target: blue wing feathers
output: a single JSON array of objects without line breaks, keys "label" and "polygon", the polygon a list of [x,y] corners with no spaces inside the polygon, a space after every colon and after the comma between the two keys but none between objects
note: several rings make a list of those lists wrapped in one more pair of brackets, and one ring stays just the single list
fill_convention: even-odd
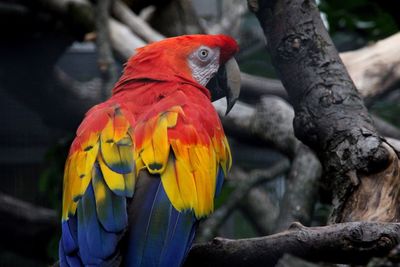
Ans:
[{"label": "blue wing feathers", "polygon": [[[126,198],[123,196],[119,196],[110,190],[105,181],[99,165],[100,164],[96,163],[93,169],[92,185],[93,185],[96,203],[97,216],[105,230],[109,232],[118,232],[123,230],[127,225],[128,220],[127,219]],[[99,196],[95,196],[98,188]]]},{"label": "blue wing feathers", "polygon": [[67,266],[82,266],[82,263],[78,255],[77,227],[76,216],[73,216],[70,220],[62,222],[62,238],[59,244],[60,266],[62,267]]},{"label": "blue wing feathers", "polygon": [[83,266],[82,262],[81,262],[80,258],[77,253],[74,253],[70,255],[67,254],[62,240],[60,240],[59,245],[59,259],[60,267],[64,267],[71,266],[78,267]]},{"label": "blue wing feathers", "polygon": [[138,267],[143,266],[179,266],[182,264],[193,239],[195,226],[197,225],[193,212],[184,212],[180,213],[173,208],[164,190],[159,177],[146,174],[139,177],[135,193],[131,205],[129,216],[131,220],[129,225],[128,244],[127,250],[125,254],[125,266],[133,266]]},{"label": "blue wing feathers", "polygon": [[215,198],[216,197],[220,194],[222,187],[224,179],[224,173],[221,167],[219,167],[218,172],[216,184]]},{"label": "blue wing feathers", "polygon": [[65,252],[69,254],[79,249],[78,248],[76,237],[76,219],[72,219],[68,221],[64,221],[62,224],[62,233],[63,233],[62,238],[63,250],[64,248]]},{"label": "blue wing feathers", "polygon": [[178,213],[172,206],[171,208],[174,215],[170,217],[169,229],[168,241],[164,247],[163,252],[160,258],[159,266],[180,266],[183,262],[191,246],[197,225],[194,215],[190,212]]},{"label": "blue wing feathers", "polygon": [[[145,246],[144,245],[143,257],[142,261],[148,265],[157,266],[158,260],[160,258],[161,250],[157,247],[163,247],[167,231],[167,228],[162,226],[168,221],[169,213],[169,209],[170,205],[165,193],[164,194],[160,181],[155,195],[150,213],[150,219],[148,219],[147,226],[145,232],[145,238],[140,242],[144,242]],[[153,251],[154,253],[148,253],[148,251]]]},{"label": "blue wing feathers", "polygon": [[129,228],[130,230],[128,235],[127,254],[125,257],[125,266],[141,266],[143,253],[145,245],[144,238],[146,238],[145,230],[149,224],[149,219],[151,216],[151,212],[153,205],[156,193],[159,188],[159,183],[144,183],[139,178],[136,187],[136,191],[131,204],[130,209],[129,216],[131,220],[129,224]]},{"label": "blue wing feathers", "polygon": [[[135,193],[130,202],[128,213],[126,197],[115,195],[107,186],[97,162],[94,168],[92,180],[78,204],[77,213],[62,224],[63,232],[60,244],[60,266],[119,266],[122,257],[124,266],[144,267],[159,266],[181,266],[191,246],[197,226],[197,221],[192,211],[180,212],[176,211],[170,202],[164,190],[159,176],[154,176],[142,171],[139,176],[135,188]],[[96,191],[99,187],[104,190],[104,197],[96,196]],[[124,241],[120,241],[123,234]]]},{"label": "blue wing feathers", "polygon": [[96,212],[95,199],[92,185],[90,184],[87,190],[78,205],[78,238],[82,260],[85,265],[90,264],[99,265],[101,264],[115,253],[119,238],[118,233],[108,232],[103,228],[98,219]]}]

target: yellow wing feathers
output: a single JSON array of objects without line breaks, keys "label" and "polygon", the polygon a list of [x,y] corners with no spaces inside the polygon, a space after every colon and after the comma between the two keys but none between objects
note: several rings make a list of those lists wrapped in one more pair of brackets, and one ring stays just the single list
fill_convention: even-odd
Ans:
[{"label": "yellow wing feathers", "polygon": [[[144,169],[153,174],[159,174],[166,193],[172,204],[179,211],[192,209],[198,218],[209,214],[213,209],[213,200],[215,192],[217,175],[220,166],[225,173],[232,163],[228,144],[221,128],[217,127],[210,137],[210,132],[203,129],[201,124],[195,124],[179,105],[145,118],[139,118],[136,122],[128,112],[118,106],[95,110],[96,120],[90,119],[90,113],[82,124],[81,130],[73,143],[66,163],[64,177],[63,211],[62,218],[66,220],[75,213],[80,198],[85,192],[94,174],[96,163],[103,175],[106,186],[114,193],[120,196],[132,197],[138,173]],[[95,195],[101,198],[101,189]],[[104,114],[99,116],[99,111]]]}]

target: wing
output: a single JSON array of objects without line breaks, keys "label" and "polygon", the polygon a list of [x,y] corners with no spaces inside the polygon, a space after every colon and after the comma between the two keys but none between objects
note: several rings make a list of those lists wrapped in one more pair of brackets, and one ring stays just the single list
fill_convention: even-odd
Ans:
[{"label": "wing", "polygon": [[174,208],[178,211],[191,210],[195,213],[196,219],[206,216],[212,212],[215,194],[218,184],[222,182],[217,180],[220,167],[225,175],[231,164],[231,156],[228,144],[221,125],[218,115],[208,99],[204,96],[198,99],[178,91],[172,98],[180,105],[164,105],[169,99],[159,102],[160,107],[169,106],[158,111],[155,106],[155,115],[150,114],[149,118],[139,119],[134,131],[136,165],[140,168],[146,168],[152,174],[160,175],[163,187]]},{"label": "wing", "polygon": [[[119,103],[107,102],[92,109],[88,114],[78,130],[67,160],[64,176],[63,209],[62,216],[62,238],[60,242],[60,262],[62,266],[99,265],[120,264],[122,254],[134,260],[134,266],[160,266],[164,263],[174,263],[179,266],[190,247],[193,238],[196,221],[212,212],[214,196],[222,184],[223,176],[232,163],[229,148],[217,115],[208,101],[208,106],[200,101],[197,105],[189,105],[193,100],[179,91],[176,95],[163,99],[143,113],[134,112],[134,107]],[[121,249],[120,242],[126,230],[130,231],[125,242],[127,249]],[[130,218],[128,230],[127,198],[131,198]],[[157,264],[153,261],[156,256],[159,260]],[[144,180],[136,185],[137,179]]]},{"label": "wing", "polygon": [[[136,190],[129,210],[129,228],[127,236],[127,246],[124,259],[125,266],[181,266],[191,246],[197,225],[198,219],[209,214],[213,209],[213,198],[220,190],[225,172],[230,167],[231,161],[230,152],[216,113],[207,109],[202,105],[185,105],[187,99],[183,98],[179,101],[183,106],[174,106],[152,118],[145,124],[139,124],[135,129],[136,156],[139,160],[136,165],[141,165],[148,170],[139,174]],[[164,144],[166,138],[168,142]]]},{"label": "wing", "polygon": [[107,103],[95,107],[89,112],[79,128],[75,139],[72,144],[65,168],[64,176],[62,220],[62,237],[60,243],[60,262],[62,266],[100,265],[119,260],[117,245],[127,224],[126,197],[133,197],[136,174],[133,156],[132,124],[134,123],[133,117],[128,110],[124,109],[119,105]]}]

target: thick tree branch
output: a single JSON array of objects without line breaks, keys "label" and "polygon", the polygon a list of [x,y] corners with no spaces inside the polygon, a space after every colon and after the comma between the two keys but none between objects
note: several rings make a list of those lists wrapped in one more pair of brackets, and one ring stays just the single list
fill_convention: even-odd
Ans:
[{"label": "thick tree branch", "polygon": [[[249,5],[256,14],[267,38],[272,61],[288,93],[295,112],[294,127],[296,136],[315,151],[323,164],[334,191],[334,204],[333,220],[337,222],[356,220],[370,220],[395,221],[400,219],[400,214],[396,208],[400,203],[399,194],[381,195],[381,191],[400,192],[399,162],[397,157],[391,156],[394,152],[377,133],[365,107],[331,40],[321,20],[319,11],[313,0],[296,0],[288,2],[283,0],[269,1],[249,1]],[[371,185],[368,181],[380,181],[372,185],[377,186],[368,198],[363,197]],[[375,210],[384,210],[387,212],[376,214]],[[392,176],[387,175],[389,170],[395,171]]]},{"label": "thick tree branch", "polygon": [[354,222],[352,223],[344,223],[321,227],[314,227],[308,228],[297,223],[293,224],[289,230],[281,233],[265,237],[245,239],[232,240],[221,238],[216,238],[209,243],[194,245],[189,254],[186,262],[184,266],[192,267],[199,266],[228,266],[232,267],[241,266],[274,266],[283,255],[287,253],[312,261],[320,261],[336,263],[365,264],[370,258],[375,257],[384,256],[400,242],[400,225],[395,223]]},{"label": "thick tree branch", "polygon": [[[370,103],[381,95],[396,87],[400,82],[400,51],[399,53],[400,32],[379,41],[375,44],[364,47],[360,49],[339,54],[358,90],[365,100]],[[254,76],[247,74],[242,74],[243,91],[241,95],[241,99],[249,103],[257,102],[257,100],[261,95],[268,94],[276,95],[285,99],[289,98],[281,82],[277,80]]]}]

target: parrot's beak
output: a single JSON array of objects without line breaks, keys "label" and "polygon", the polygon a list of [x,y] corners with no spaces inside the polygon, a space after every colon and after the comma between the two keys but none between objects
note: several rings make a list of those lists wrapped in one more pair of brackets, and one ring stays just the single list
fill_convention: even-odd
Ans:
[{"label": "parrot's beak", "polygon": [[208,88],[211,93],[212,102],[226,96],[227,101],[227,105],[226,116],[234,105],[238,98],[240,93],[240,88],[241,84],[240,77],[240,72],[236,59],[232,58],[219,68],[217,73],[209,82],[206,87]]}]

